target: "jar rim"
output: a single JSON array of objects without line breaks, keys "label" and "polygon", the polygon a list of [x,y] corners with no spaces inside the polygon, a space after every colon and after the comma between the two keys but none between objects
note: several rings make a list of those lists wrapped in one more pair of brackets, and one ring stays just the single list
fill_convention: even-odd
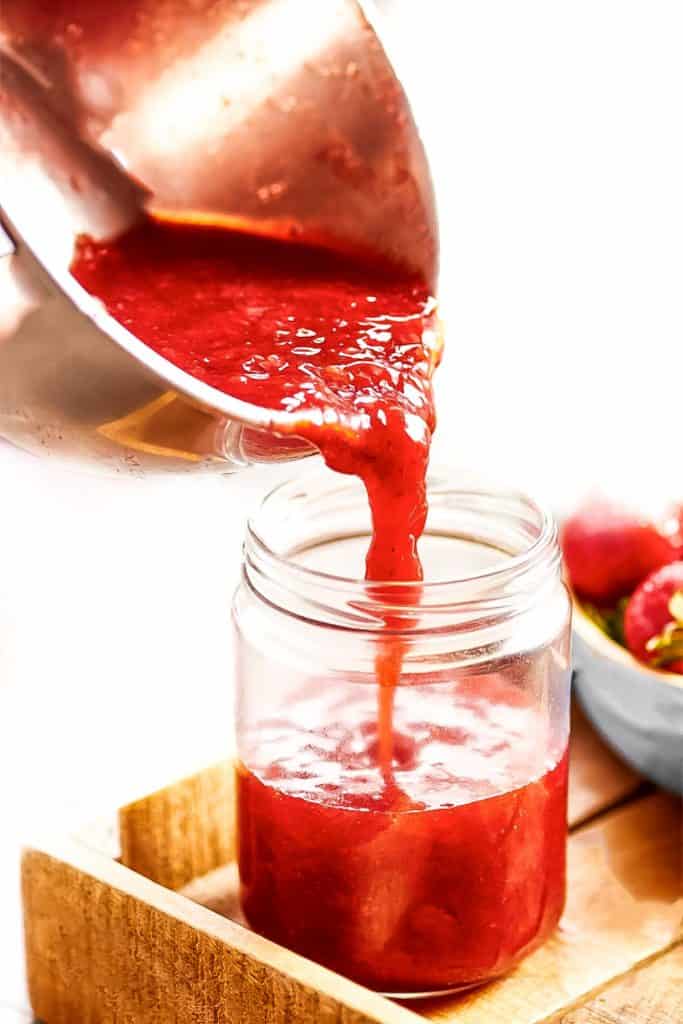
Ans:
[{"label": "jar rim", "polygon": [[[369,581],[356,577],[339,575],[295,561],[297,549],[281,552],[267,539],[268,527],[274,527],[292,504],[315,500],[316,493],[364,495],[355,478],[335,474],[322,466],[279,484],[268,493],[255,513],[249,518],[245,546],[245,574],[256,593],[263,593],[260,580],[277,581],[275,604],[282,610],[302,617],[302,604],[310,603],[310,620],[321,622],[320,607],[340,613],[347,628],[373,628],[378,619],[397,615],[406,620],[417,611],[420,615],[456,609],[468,610],[468,616],[482,613],[507,616],[536,602],[549,580],[554,584],[559,576],[560,555],[555,520],[548,510],[519,491],[486,487],[461,487],[453,470],[435,468],[429,472],[427,493],[431,506],[446,495],[463,509],[469,509],[483,516],[490,510],[504,510],[524,523],[529,543],[516,552],[507,554],[501,548],[501,559],[490,566],[446,579],[426,580],[419,582],[419,602],[414,604],[406,598],[407,588],[415,588],[415,581]],[[288,601],[287,594],[296,596],[296,602]]]}]

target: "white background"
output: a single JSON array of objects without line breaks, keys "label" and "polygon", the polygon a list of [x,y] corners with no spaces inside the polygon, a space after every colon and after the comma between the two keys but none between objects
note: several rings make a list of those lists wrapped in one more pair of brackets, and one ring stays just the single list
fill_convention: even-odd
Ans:
[{"label": "white background", "polygon": [[[683,493],[683,61],[683,4],[678,0],[514,0],[397,0],[398,20],[415,90],[415,103],[434,166],[440,201],[443,239],[442,298],[448,333],[446,359],[439,373],[437,459],[500,476],[564,509],[596,486],[643,503]],[[0,1007],[24,1005],[15,868],[18,844],[38,827],[69,827],[226,750],[230,729],[230,645],[228,614],[246,511],[270,485],[273,475],[259,470],[230,479],[112,480],[64,472],[0,445],[0,909]]]}]

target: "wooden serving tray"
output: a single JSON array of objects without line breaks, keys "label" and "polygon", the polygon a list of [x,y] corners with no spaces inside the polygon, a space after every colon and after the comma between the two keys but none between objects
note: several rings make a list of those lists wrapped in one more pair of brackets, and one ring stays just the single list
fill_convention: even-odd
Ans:
[{"label": "wooden serving tray", "polygon": [[533,1024],[540,1021],[585,1022],[663,1022],[683,1020],[683,896],[681,862],[681,808],[677,800],[644,785],[605,748],[577,711],[572,736],[568,904],[560,926],[551,939],[506,978],[458,996],[400,1005],[373,993],[251,932],[239,919],[232,828],[232,771],[227,761],[122,809],[117,819],[121,850],[114,853],[93,832],[48,848],[27,850],[23,856],[22,877],[29,990],[34,1013],[46,1024],[414,1024],[424,1019],[455,1024]]}]

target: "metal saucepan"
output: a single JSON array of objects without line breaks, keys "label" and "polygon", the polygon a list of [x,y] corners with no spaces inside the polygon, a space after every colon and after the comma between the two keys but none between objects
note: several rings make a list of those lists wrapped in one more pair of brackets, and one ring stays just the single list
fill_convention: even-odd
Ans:
[{"label": "metal saucepan", "polygon": [[407,100],[365,5],[351,0],[59,0],[49,5],[31,0],[4,0],[0,10],[0,217],[4,235],[0,239],[0,308],[0,434],[31,451],[88,460],[113,469],[230,470],[250,462],[296,458],[312,451],[306,441],[280,433],[289,415],[239,401],[182,372],[127,332],[68,272],[75,238],[81,231],[105,238],[134,223],[146,209],[181,218],[204,219],[309,242],[373,250],[418,271],[434,283],[438,243],[432,186],[426,158]]}]

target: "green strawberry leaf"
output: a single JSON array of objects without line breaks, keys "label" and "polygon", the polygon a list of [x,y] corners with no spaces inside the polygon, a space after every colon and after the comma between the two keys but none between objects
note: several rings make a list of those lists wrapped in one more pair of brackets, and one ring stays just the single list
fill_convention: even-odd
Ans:
[{"label": "green strawberry leaf", "polygon": [[666,665],[679,660],[683,660],[683,629],[677,629],[672,632],[661,646],[654,646],[651,648],[648,642],[648,650],[652,650],[656,652],[656,656],[650,660],[655,667],[666,667]]},{"label": "green strawberry leaf", "polygon": [[672,596],[669,602],[668,608],[672,616],[672,621],[665,626],[661,633],[651,638],[646,645],[648,652],[654,655],[651,663],[658,667],[664,667],[668,664],[683,658],[683,591],[676,591]]},{"label": "green strawberry leaf", "polygon": [[582,604],[582,609],[591,621],[600,628],[603,632],[608,633],[608,628],[606,616],[598,607],[588,603]]},{"label": "green strawberry leaf", "polygon": [[609,637],[621,646],[625,646],[624,629],[624,619],[628,598],[622,598],[614,608],[599,608],[591,604],[583,604],[583,609],[590,619]]}]

